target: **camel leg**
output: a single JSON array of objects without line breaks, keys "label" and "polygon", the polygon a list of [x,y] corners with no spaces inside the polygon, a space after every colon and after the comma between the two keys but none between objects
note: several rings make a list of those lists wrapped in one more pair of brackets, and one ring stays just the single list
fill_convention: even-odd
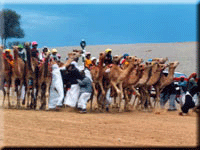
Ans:
[{"label": "camel leg", "polygon": [[2,91],[3,89],[3,94],[4,94],[2,106],[4,107],[4,104],[6,96],[6,91],[4,87],[3,87]]},{"label": "camel leg", "polygon": [[[26,82],[26,89],[27,89],[25,93],[25,97],[26,97],[26,93],[27,95],[27,108],[31,107],[30,106],[29,104],[30,90],[29,83],[29,79],[27,79]],[[24,99],[23,103],[24,102],[25,105],[25,99]]]},{"label": "camel leg", "polygon": [[7,92],[8,104],[8,108],[12,107],[11,106],[10,101],[10,92],[11,82],[8,83]]},{"label": "camel leg", "polygon": [[[120,111],[121,102],[121,92],[119,88],[117,87],[116,83],[115,83],[111,81],[111,85],[113,86],[117,93],[118,97],[120,98],[119,103],[119,109]],[[120,96],[120,97],[119,97],[119,96]]]},{"label": "camel leg", "polygon": [[[38,100],[41,100],[41,83],[38,83],[38,85],[36,93],[36,102],[37,104]],[[34,93],[34,88],[33,91]]]},{"label": "camel leg", "polygon": [[21,78],[20,85],[20,87],[17,91],[17,107],[15,108],[20,108],[20,100],[22,87],[23,83]]},{"label": "camel leg", "polygon": [[46,107],[46,103],[48,107],[49,95],[50,85],[50,81],[47,81],[46,84],[45,94],[45,98],[44,101],[45,99],[44,104],[44,109]]},{"label": "camel leg", "polygon": [[120,111],[121,105],[123,93],[122,81],[119,85],[120,91],[118,94],[119,100],[119,113]]},{"label": "camel leg", "polygon": [[[155,113],[158,114],[160,113],[159,100],[160,102],[160,95],[159,88],[154,88],[156,89],[156,93],[155,104]],[[156,110],[157,110],[157,111],[156,112]]]},{"label": "camel leg", "polygon": [[101,81],[97,82],[99,83],[101,89],[102,95],[105,95],[105,91],[103,87],[103,85]]},{"label": "camel leg", "polygon": [[128,106],[128,101],[129,101],[127,89],[124,89],[124,93],[125,101],[124,107],[124,111],[128,111],[128,107],[127,104]]}]

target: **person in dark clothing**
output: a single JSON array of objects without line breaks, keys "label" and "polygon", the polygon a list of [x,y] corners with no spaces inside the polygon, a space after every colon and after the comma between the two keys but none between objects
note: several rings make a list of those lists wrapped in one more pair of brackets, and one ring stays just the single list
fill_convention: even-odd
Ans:
[{"label": "person in dark clothing", "polygon": [[106,55],[104,61],[105,65],[113,64],[112,63],[112,57],[111,52],[112,54],[112,49],[106,49],[105,51]]},{"label": "person in dark clothing", "polygon": [[64,104],[69,106],[72,107],[76,107],[76,103],[77,103],[80,90],[80,85],[79,87],[77,79],[82,79],[82,77],[78,69],[72,64],[67,67],[68,72],[68,76],[67,74],[70,84],[70,89],[68,90],[66,95],[64,99]]},{"label": "person in dark clothing", "polygon": [[178,114],[181,115],[186,115],[188,113],[189,109],[196,107],[195,106],[195,104],[193,100],[193,96],[198,92],[198,87],[197,86],[193,86],[190,90],[191,91],[187,91],[185,97],[185,103],[182,105],[181,110],[183,111]]},{"label": "person in dark clothing", "polygon": [[164,107],[164,106],[169,99],[169,107],[168,111],[173,111],[177,110],[176,107],[175,103],[176,93],[176,86],[173,81],[171,84],[165,87],[161,93],[160,104],[163,109]]}]

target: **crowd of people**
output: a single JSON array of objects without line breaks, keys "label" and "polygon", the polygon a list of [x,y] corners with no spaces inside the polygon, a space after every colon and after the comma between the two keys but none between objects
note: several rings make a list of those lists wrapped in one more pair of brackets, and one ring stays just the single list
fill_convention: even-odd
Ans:
[{"label": "crowd of people", "polygon": [[[39,63],[43,62],[45,57],[47,53],[51,53],[51,59],[53,63],[52,68],[52,81],[50,89],[50,93],[49,102],[48,106],[49,110],[58,110],[64,105],[68,107],[73,107],[78,109],[82,113],[87,113],[86,109],[87,103],[91,96],[93,91],[92,82],[92,78],[90,73],[90,69],[94,66],[98,65],[98,59],[95,57],[91,57],[91,53],[85,50],[86,43],[83,39],[80,44],[82,48],[82,66],[78,65],[79,58],[74,59],[69,66],[65,67],[59,67],[57,62],[61,61],[61,56],[55,48],[50,51],[48,47],[44,46],[41,53],[39,52],[38,48],[38,44],[35,40],[31,43],[32,47],[31,51],[32,57],[36,57]],[[161,94],[160,105],[162,109],[169,99],[169,111],[173,111],[177,110],[175,102],[176,100],[181,106],[182,113],[181,111],[180,115],[187,114],[189,109],[196,107],[194,106],[199,106],[199,102],[198,98],[199,92],[199,87],[200,85],[197,79],[197,73],[192,73],[186,82],[185,76],[181,76],[178,85],[175,85],[173,81],[170,85],[165,87]],[[112,51],[113,50],[109,48],[105,50],[105,57],[104,64],[109,65],[113,63]],[[26,53],[22,44],[18,45],[19,55],[24,62],[28,61],[27,60]],[[3,56],[5,58],[12,64],[13,62],[13,57],[10,49],[5,49]],[[129,54],[125,53],[122,60],[120,61],[119,65],[125,64],[128,65],[128,61],[125,60]],[[176,87],[180,88],[179,92],[177,92]],[[64,88],[68,89],[66,93],[64,92]],[[110,99],[109,94],[106,99]],[[66,87],[62,86],[64,85],[69,85]],[[24,90],[24,88],[21,89]],[[24,91],[21,92],[24,93]]]}]

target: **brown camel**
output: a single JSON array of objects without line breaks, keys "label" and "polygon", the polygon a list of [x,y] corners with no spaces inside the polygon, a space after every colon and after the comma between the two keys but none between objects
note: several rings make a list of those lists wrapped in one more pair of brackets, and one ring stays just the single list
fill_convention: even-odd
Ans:
[{"label": "brown camel", "polygon": [[23,60],[19,57],[18,56],[18,46],[13,46],[14,58],[13,68],[13,72],[12,87],[15,87],[15,81],[18,79],[20,82],[20,86],[18,90],[18,85],[16,88],[17,92],[16,90],[17,94],[17,103],[16,108],[19,108],[20,106],[20,100],[22,85],[23,85],[25,80],[24,81],[25,75],[25,64]]},{"label": "brown camel", "polygon": [[[90,72],[92,77],[93,83],[92,82],[93,90],[94,92],[91,100],[90,109],[92,112],[92,100],[94,95],[96,100],[97,98],[98,99],[97,97],[100,92],[101,92],[103,96],[105,95],[105,91],[103,85],[103,77],[104,69],[103,65],[105,57],[105,53],[100,53],[99,56],[99,64],[96,66],[92,66]],[[100,110],[100,104],[97,99],[97,102],[97,103]]]},{"label": "brown camel", "polygon": [[[4,102],[6,98],[6,94],[7,94],[8,102],[8,107],[9,109],[11,105],[10,104],[10,91],[12,76],[12,72],[13,72],[12,68],[13,66],[8,58],[4,57],[3,58],[3,65],[2,70],[4,71],[1,71],[1,76],[3,79],[2,88],[4,95],[3,101],[3,105],[4,107]],[[4,83],[6,82],[7,84],[7,88],[5,91]],[[1,56],[2,58],[2,55]]]},{"label": "brown camel", "polygon": [[4,81],[4,69],[3,56],[2,58],[3,54],[3,46],[0,45],[0,90],[3,90],[4,85],[3,87],[4,83],[3,84]]},{"label": "brown camel", "polygon": [[166,76],[163,74],[161,74],[161,78],[160,79],[154,86],[154,87],[156,91],[156,97],[154,105],[154,107],[155,109],[157,105],[158,107],[160,100],[160,94],[164,88],[173,82],[174,73],[176,68],[179,64],[179,63],[180,62],[177,61],[169,63],[168,68],[169,66],[169,72],[167,76]]},{"label": "brown camel", "polygon": [[[31,43],[27,42],[25,44],[25,48],[27,56],[27,60],[25,70],[26,68],[26,74],[25,78],[26,84],[25,96],[23,101],[22,104],[25,104],[26,96],[27,93],[27,108],[32,107],[30,108],[35,108],[36,106],[34,99],[33,101],[34,97],[34,91],[36,87],[36,72],[38,65],[38,60],[34,57],[32,57],[31,48],[30,49]],[[30,91],[29,80],[32,80],[33,81],[32,90],[32,94],[31,94]],[[31,97],[31,104],[29,104],[29,100],[30,94],[33,95]]]},{"label": "brown camel", "polygon": [[39,98],[41,102],[41,106],[40,109],[45,109],[47,100],[48,100],[49,96],[49,90],[51,82],[51,67],[49,62],[50,58],[50,53],[48,52],[44,62],[41,65],[40,63],[39,69],[37,75],[37,84],[36,101],[37,104]]}]

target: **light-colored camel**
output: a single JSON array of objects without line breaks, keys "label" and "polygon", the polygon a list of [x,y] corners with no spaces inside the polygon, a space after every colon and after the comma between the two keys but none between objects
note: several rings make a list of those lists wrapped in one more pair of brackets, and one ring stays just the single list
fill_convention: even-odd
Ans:
[{"label": "light-colored camel", "polygon": [[13,64],[13,72],[12,87],[15,87],[15,82],[17,78],[20,82],[20,86],[18,90],[18,85],[16,88],[17,92],[16,90],[17,94],[17,103],[16,108],[19,108],[20,106],[20,100],[22,85],[24,84],[25,80],[24,81],[25,77],[25,64],[23,60],[19,57],[18,52],[18,46],[13,46],[14,59]]},{"label": "light-colored camel", "polygon": [[164,64],[167,60],[168,62],[168,57],[164,58],[153,58],[152,61],[157,62],[161,64]]},{"label": "light-colored camel", "polygon": [[127,60],[129,63],[128,67],[125,69],[121,69],[118,65],[114,64],[113,65],[111,68],[108,76],[109,80],[109,84],[107,89],[110,89],[108,88],[113,87],[114,89],[117,93],[117,97],[119,97],[119,112],[120,110],[121,104],[123,93],[123,87],[122,85],[124,81],[125,80],[129,78],[130,74],[136,66],[136,65],[141,63],[143,60],[139,58],[137,58],[133,56],[129,56],[128,55]]},{"label": "light-colored camel", "polygon": [[139,88],[137,89],[139,89],[139,93],[137,90],[134,90],[135,94],[136,94],[135,99],[133,103],[133,107],[134,106],[136,98],[138,98],[140,102],[142,102],[142,98],[144,98],[146,93],[147,95],[148,93],[147,91],[145,94],[145,89],[143,89],[145,86],[147,82],[150,78],[150,75],[152,67],[153,66],[152,63],[148,62],[147,61],[144,65],[143,63],[143,69],[144,69],[142,73],[142,75],[138,82],[135,84],[133,89]]},{"label": "light-colored camel", "polygon": [[[149,79],[146,83],[142,88],[145,93],[144,95],[147,95],[143,98],[142,102],[142,106],[141,104],[142,107],[145,102],[147,99],[147,101],[150,105],[151,108],[153,108],[151,103],[150,101],[150,97],[152,86],[156,84],[160,79],[162,71],[168,66],[165,64],[161,64],[157,62],[152,62],[152,66],[150,78]],[[136,106],[137,109],[139,105],[139,102]]]},{"label": "light-colored camel", "polygon": [[128,94],[128,90],[131,89],[133,91],[137,93],[135,94],[139,94],[135,88],[136,87],[134,87],[137,82],[139,82],[139,81],[142,76],[142,74],[144,70],[145,65],[143,64],[138,64],[135,69],[131,72],[128,79],[124,80],[123,85],[124,95],[125,101],[124,110],[127,111],[128,111],[128,104],[130,101]]},{"label": "light-colored camel", "polygon": [[156,97],[154,107],[155,109],[157,105],[158,107],[160,100],[160,95],[162,91],[166,86],[170,85],[173,81],[174,73],[176,68],[179,64],[179,62],[177,61],[173,62],[172,62],[168,64],[169,70],[169,72],[167,76],[166,76],[163,74],[161,74],[161,77],[159,81],[154,85],[153,85],[156,91]]},{"label": "light-colored camel", "polygon": [[115,64],[119,65],[121,60],[123,57],[124,56],[119,56],[115,55],[114,57],[113,55],[112,63]]},{"label": "light-colored camel", "polygon": [[[140,91],[139,89],[139,93],[137,89],[136,91],[136,88],[140,88],[145,85],[148,80],[150,76],[150,72],[152,67],[152,64],[148,62],[144,63],[146,64],[139,64],[137,68],[132,71],[130,76],[129,79],[124,81],[123,86],[125,94],[124,93],[125,101],[125,110],[129,108],[127,108],[127,103],[130,102],[132,96],[132,92],[135,92],[136,96],[135,98],[136,99],[137,96],[140,100],[142,98],[142,94],[144,94],[140,92],[141,90]],[[134,101],[133,106],[135,102],[135,100],[134,99]],[[129,90],[129,94],[128,96],[128,92]]]}]

